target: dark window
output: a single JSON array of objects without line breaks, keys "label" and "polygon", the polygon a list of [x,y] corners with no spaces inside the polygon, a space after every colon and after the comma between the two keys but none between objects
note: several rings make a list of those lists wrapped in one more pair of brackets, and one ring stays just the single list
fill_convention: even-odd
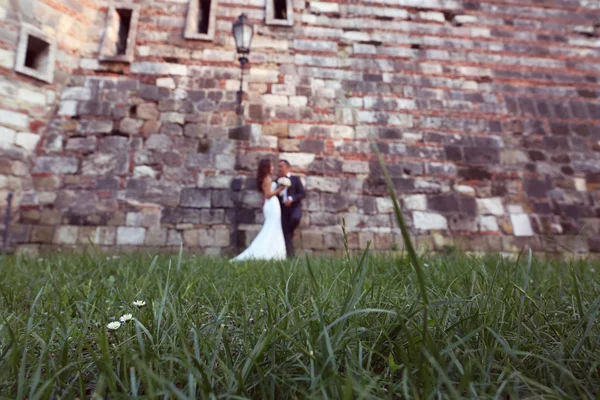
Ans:
[{"label": "dark window", "polygon": [[26,52],[25,63],[24,63],[26,67],[40,71],[44,70],[46,68],[50,49],[49,43],[34,36],[29,35],[27,41],[27,47]]},{"label": "dark window", "polygon": [[208,34],[209,30],[210,16],[211,0],[199,0],[198,21],[198,33],[204,34]]},{"label": "dark window", "polygon": [[287,20],[287,0],[272,0],[274,4],[274,19],[285,20]]},{"label": "dark window", "polygon": [[132,9],[116,9],[119,19],[119,25],[118,36],[116,46],[116,55],[125,55],[127,51],[127,44],[130,30],[131,26],[132,14]]}]

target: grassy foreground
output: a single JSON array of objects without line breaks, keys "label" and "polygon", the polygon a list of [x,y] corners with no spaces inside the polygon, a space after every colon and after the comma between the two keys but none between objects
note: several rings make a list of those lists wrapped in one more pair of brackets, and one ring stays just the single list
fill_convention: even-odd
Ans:
[{"label": "grassy foreground", "polygon": [[[1,262],[0,293],[0,397],[6,398],[264,398],[275,399],[312,398],[548,398],[598,398],[600,391],[600,327],[597,320],[600,303],[600,266],[579,261],[571,263],[548,263],[524,257],[518,262],[495,258],[479,259],[457,254],[424,260],[424,276],[429,306],[425,308],[416,273],[406,258],[378,257],[303,260],[293,263],[254,263],[232,266],[226,260],[140,256],[101,257],[96,255],[60,256],[43,260],[5,259]],[[134,318],[112,331],[106,325],[129,313]],[[133,306],[135,300],[145,300],[145,306]]]}]

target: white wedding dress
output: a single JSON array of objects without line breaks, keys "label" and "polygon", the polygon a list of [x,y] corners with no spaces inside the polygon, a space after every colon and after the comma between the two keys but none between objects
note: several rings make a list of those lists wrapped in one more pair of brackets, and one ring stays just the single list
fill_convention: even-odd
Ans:
[{"label": "white wedding dress", "polygon": [[[281,221],[281,207],[279,201],[275,195],[269,199],[265,200],[263,207],[264,223],[259,233],[248,248],[239,255],[230,261],[260,260],[282,260],[286,258],[286,248]],[[274,191],[278,184],[273,181],[271,190]]]}]

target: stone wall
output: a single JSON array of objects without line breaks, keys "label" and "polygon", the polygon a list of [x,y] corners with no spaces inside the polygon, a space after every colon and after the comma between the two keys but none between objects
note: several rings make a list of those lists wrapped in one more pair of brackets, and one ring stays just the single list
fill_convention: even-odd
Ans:
[{"label": "stone wall", "polygon": [[[57,115],[61,115],[65,111],[58,107],[63,87],[79,64],[80,54],[91,54],[95,51],[99,33],[90,29],[101,16],[93,2],[81,1],[58,2],[49,0],[14,1],[2,0],[0,4],[0,211],[1,215],[0,230],[4,230],[4,217],[6,210],[6,199],[9,192],[14,193],[13,209],[14,217],[10,235],[14,243],[28,243],[31,238],[31,229],[26,218],[31,212],[38,214],[43,207],[52,207],[56,198],[56,191],[40,192],[40,181],[31,174],[36,155],[48,122]],[[52,57],[54,67],[51,82],[44,82],[16,72],[23,28],[51,39],[53,46]]]},{"label": "stone wall", "polygon": [[[250,241],[261,225],[260,200],[252,179],[259,158],[287,158],[304,177],[309,194],[297,245],[310,252],[339,251],[343,246],[340,224],[345,217],[351,249],[363,248],[370,239],[378,250],[402,247],[381,173],[368,141],[375,138],[384,155],[418,246],[439,250],[452,245],[473,251],[518,252],[524,244],[541,251],[600,252],[600,4],[585,0],[530,2],[483,0],[369,0],[357,3],[294,0],[293,26],[265,24],[265,1],[220,0],[215,9],[214,36],[199,40],[184,39],[187,5],[186,1],[146,0],[141,8],[133,63],[98,62],[106,5],[84,7],[80,12],[89,24],[84,42],[60,68],[58,83],[50,86],[18,79],[18,89],[38,88],[27,99],[47,93],[37,129],[43,136],[32,159],[24,155],[0,172],[0,178],[20,187],[20,204],[12,236],[14,245],[33,252],[63,246],[81,247],[90,242],[103,249],[178,248],[181,242],[188,250],[209,254],[230,254]],[[241,128],[235,112],[240,73],[230,26],[242,11],[254,21],[256,32],[246,78],[245,123]],[[5,65],[3,82],[17,81]],[[3,99],[2,108],[32,112],[30,107],[8,107]]]}]

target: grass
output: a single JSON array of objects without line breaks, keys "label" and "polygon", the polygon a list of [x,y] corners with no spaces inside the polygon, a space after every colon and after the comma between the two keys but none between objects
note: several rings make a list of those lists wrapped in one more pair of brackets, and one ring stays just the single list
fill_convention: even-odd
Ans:
[{"label": "grass", "polygon": [[[6,398],[332,398],[597,398],[600,388],[600,328],[596,319],[600,305],[600,267],[580,260],[569,263],[545,262],[525,257],[518,262],[494,258],[473,258],[458,253],[424,260],[423,271],[429,304],[426,325],[418,276],[408,259],[391,255],[341,259],[312,259],[289,263],[251,263],[236,266],[218,259],[160,257],[124,255],[116,258],[93,255],[56,256],[43,260],[7,258],[3,261],[0,282],[0,395]],[[130,312],[135,319],[110,332],[107,324]],[[131,303],[141,298],[147,304],[139,309]]]},{"label": "grass", "polygon": [[[421,258],[414,249],[395,193],[379,150],[375,147],[408,255],[371,256],[367,248],[362,257],[306,259],[294,262],[230,264],[225,260],[178,257],[174,262],[166,257],[140,256],[103,257],[97,254],[58,256],[43,260],[9,258],[2,261],[0,283],[0,397],[13,399],[106,398],[240,399],[245,398],[285,399],[304,398],[350,399],[565,398],[600,399],[600,329],[597,319],[600,306],[600,265],[584,261],[554,262],[536,260],[531,254],[514,262],[495,257],[477,258],[458,253]],[[107,324],[129,313],[133,319],[110,331]],[[138,299],[146,302],[141,308],[132,303]]]}]

